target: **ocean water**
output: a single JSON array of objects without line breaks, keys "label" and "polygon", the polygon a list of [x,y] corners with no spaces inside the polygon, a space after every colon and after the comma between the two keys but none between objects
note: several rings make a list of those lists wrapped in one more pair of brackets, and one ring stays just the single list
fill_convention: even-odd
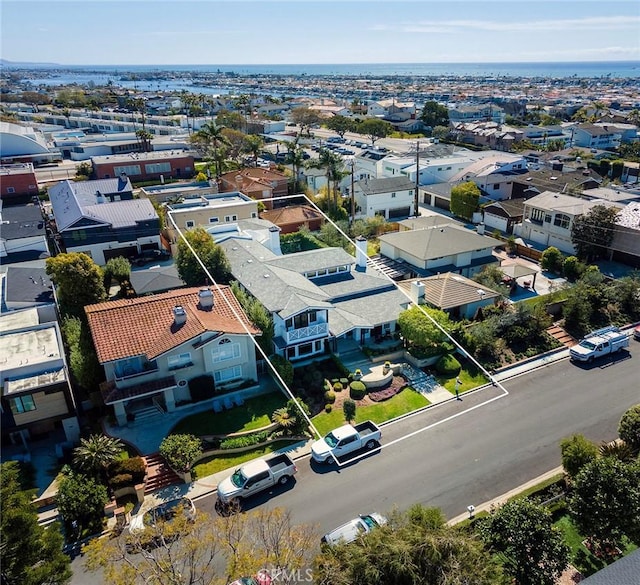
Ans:
[{"label": "ocean water", "polygon": [[33,78],[33,83],[86,83],[92,80],[96,83],[119,82],[120,77],[130,74],[140,74],[171,72],[178,76],[182,73],[200,74],[233,73],[242,75],[319,76],[348,76],[450,77],[490,77],[567,78],[571,77],[586,78],[640,78],[640,61],[599,61],[595,62],[539,62],[517,63],[447,63],[361,64],[255,65],[138,65],[80,66],[46,65],[31,66],[17,65],[4,65],[5,69],[26,69],[43,72],[42,78]]}]

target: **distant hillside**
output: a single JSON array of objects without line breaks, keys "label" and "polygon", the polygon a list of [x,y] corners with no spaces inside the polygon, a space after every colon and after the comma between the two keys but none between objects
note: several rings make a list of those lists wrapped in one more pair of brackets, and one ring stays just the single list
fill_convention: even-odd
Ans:
[{"label": "distant hillside", "polygon": [[28,67],[60,67],[60,64],[54,63],[28,62],[15,62],[0,58],[0,66],[5,67],[23,68]]}]

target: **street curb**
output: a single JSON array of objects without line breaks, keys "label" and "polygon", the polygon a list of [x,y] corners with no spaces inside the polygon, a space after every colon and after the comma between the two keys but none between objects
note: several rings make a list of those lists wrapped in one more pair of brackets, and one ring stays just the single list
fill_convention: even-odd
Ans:
[{"label": "street curb", "polygon": [[[556,475],[564,473],[564,469],[561,465],[495,498],[487,502],[481,504],[474,507],[473,513],[488,511],[493,507],[499,506],[503,504],[508,500],[520,494],[524,491]],[[449,520],[446,525],[454,526],[470,518],[470,511],[459,515]]]}]

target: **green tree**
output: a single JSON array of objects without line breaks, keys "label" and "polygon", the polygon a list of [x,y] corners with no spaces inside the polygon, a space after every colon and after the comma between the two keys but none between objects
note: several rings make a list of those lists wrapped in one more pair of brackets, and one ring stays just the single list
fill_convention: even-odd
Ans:
[{"label": "green tree", "polygon": [[137,138],[140,143],[140,152],[150,152],[152,149],[152,144],[153,134],[146,130],[140,129],[135,132]]},{"label": "green tree", "polygon": [[378,139],[385,138],[393,133],[393,126],[389,123],[378,118],[367,118],[359,123],[357,126],[357,132],[366,135],[369,139],[372,145],[375,145],[375,143]]},{"label": "green tree", "polygon": [[582,260],[588,261],[606,255],[612,243],[615,231],[616,219],[619,213],[619,209],[602,205],[595,205],[588,213],[580,215],[574,218],[571,228],[571,241],[576,251],[576,255]]},{"label": "green tree", "polygon": [[221,126],[216,125],[212,120],[204,123],[200,129],[192,136],[191,141],[203,151],[205,158],[213,161],[215,166],[216,176],[218,179],[222,174],[223,157],[220,155],[224,152],[223,147],[229,146],[228,140],[224,134]]},{"label": "green tree", "polygon": [[231,289],[234,295],[253,324],[261,330],[261,335],[255,339],[266,355],[270,355],[273,351],[273,342],[274,330],[273,319],[265,307],[256,298],[242,290],[237,281],[232,281],[231,285]]},{"label": "green tree", "polygon": [[346,421],[350,422],[355,419],[356,411],[356,404],[354,400],[348,398],[343,401],[343,414]]},{"label": "green tree", "polygon": [[542,254],[540,261],[541,268],[544,270],[556,273],[560,273],[563,265],[563,255],[557,247],[549,246]]},{"label": "green tree", "polygon": [[83,306],[100,302],[106,299],[102,270],[87,254],[73,252],[60,254],[46,259],[46,273],[50,276],[56,287],[56,291],[62,314],[69,313],[83,316]]},{"label": "green tree", "polygon": [[575,478],[573,490],[568,500],[570,513],[581,534],[592,536],[600,543],[619,545],[623,536],[627,536],[632,542],[640,542],[640,465],[637,461],[630,464],[624,463],[613,457],[603,457],[585,465]]},{"label": "green tree", "polygon": [[640,404],[637,404],[626,411],[619,422],[618,431],[620,438],[636,452],[640,452]]},{"label": "green tree", "polygon": [[524,498],[509,501],[492,512],[487,518],[483,518],[479,523],[479,530],[482,537],[492,550],[500,554],[505,572],[513,577],[517,585],[554,585],[569,562],[569,548],[564,542],[561,531],[554,526],[550,511]]},{"label": "green tree", "polygon": [[448,127],[439,125],[434,127],[431,133],[432,137],[439,140],[445,140],[449,138],[450,130]]},{"label": "green tree", "polygon": [[[222,248],[216,244],[211,236],[201,227],[197,227],[184,232],[184,238],[178,241],[176,260],[176,267],[181,279],[189,286],[196,286],[208,284],[208,276],[198,261],[198,257],[209,271],[217,284],[228,283],[230,276],[230,265]],[[192,253],[186,242],[191,245],[197,257]]]},{"label": "green tree", "polygon": [[427,101],[423,108],[420,118],[425,125],[433,130],[437,126],[448,128],[450,120],[448,110],[446,106],[439,104],[435,101]]},{"label": "green tree", "polygon": [[262,137],[255,135],[247,135],[244,137],[242,151],[249,154],[253,157],[254,167],[257,167],[257,160],[262,151],[264,147],[264,141]]},{"label": "green tree", "polygon": [[124,447],[123,443],[119,439],[99,434],[93,434],[89,438],[80,440],[80,445],[73,450],[73,465],[78,471],[86,473],[97,480],[101,481],[105,480],[107,467],[118,458]]},{"label": "green tree", "polygon": [[319,585],[369,585],[373,583],[411,585],[440,585],[470,583],[477,585],[499,585],[507,583],[502,571],[496,562],[487,553],[479,539],[444,524],[441,514],[414,506],[405,513],[393,512],[388,524],[359,537],[355,542],[325,548],[322,555],[318,557],[314,574]]},{"label": "green tree", "polygon": [[474,182],[470,181],[455,186],[451,188],[450,210],[454,215],[472,221],[473,213],[477,211],[479,207],[480,190]]},{"label": "green tree", "polygon": [[306,132],[309,136],[311,127],[320,124],[322,120],[318,112],[307,107],[295,107],[291,112],[291,121],[300,127],[300,135]]},{"label": "green tree", "polygon": [[293,384],[294,374],[294,370],[293,366],[289,360],[282,356],[275,354],[270,357],[271,363],[282,379],[288,388]]},{"label": "green tree", "polygon": [[223,127],[236,130],[243,130],[245,126],[246,122],[244,117],[241,113],[227,110],[220,110],[216,117],[216,124]]},{"label": "green tree", "polygon": [[170,466],[178,471],[183,472],[189,471],[192,465],[202,453],[202,443],[200,439],[193,435],[187,434],[174,434],[166,436],[161,443],[159,449],[160,454],[166,459]]},{"label": "green tree", "polygon": [[586,266],[575,256],[570,256],[565,258],[562,264],[562,271],[566,278],[570,280],[570,281],[574,281],[580,277],[586,268]]},{"label": "green tree", "polygon": [[54,585],[68,583],[72,575],[70,568],[70,558],[62,552],[63,539],[57,524],[45,528],[38,523],[38,517],[32,502],[33,493],[26,488],[19,462],[10,461],[0,465],[0,550],[2,554],[1,580],[8,585]]},{"label": "green tree", "polygon": [[130,279],[131,267],[129,260],[121,256],[117,256],[108,260],[104,270],[104,286],[106,291],[108,291],[111,285],[111,280],[116,280],[120,286]]},{"label": "green tree", "polygon": [[106,487],[92,478],[70,470],[66,470],[59,482],[57,500],[58,509],[63,519],[64,526],[68,541],[72,541],[84,536],[100,533],[103,527],[104,507],[109,500]]},{"label": "green tree", "polygon": [[308,167],[315,168],[324,169],[326,174],[329,196],[332,203],[331,211],[330,215],[335,218],[338,208],[338,190],[339,182],[348,174],[344,166],[344,161],[338,154],[326,149],[322,149],[319,153],[318,159],[308,161]]},{"label": "green tree", "polygon": [[472,276],[472,280],[493,290],[500,293],[503,297],[507,297],[509,293],[509,288],[504,283],[504,274],[497,265],[487,265],[479,272]]},{"label": "green tree", "polygon": [[66,316],[63,320],[61,329],[69,351],[69,366],[73,376],[79,385],[86,389],[92,389],[97,385],[104,372],[97,359],[90,330],[86,322],[77,317]]},{"label": "green tree", "polygon": [[443,311],[424,306],[412,306],[411,308],[401,312],[398,318],[398,325],[403,337],[411,347],[421,348],[435,354],[451,349],[447,343],[448,338],[434,322],[434,321],[446,331],[452,330],[453,326],[447,313]]},{"label": "green tree", "polygon": [[227,141],[226,154],[227,157],[237,163],[244,152],[246,134],[233,128],[223,127],[222,132]]},{"label": "green tree", "polygon": [[598,447],[579,433],[562,440],[560,444],[562,457],[562,464],[565,470],[570,477],[575,478],[583,467],[597,458],[598,454]]},{"label": "green tree", "polygon": [[337,115],[330,118],[325,122],[325,126],[329,129],[335,131],[342,139],[345,133],[351,131],[355,131],[356,125],[353,119],[345,116]]},{"label": "green tree", "polygon": [[92,176],[93,172],[93,168],[91,163],[86,162],[82,162],[76,166],[75,180],[88,180]]}]

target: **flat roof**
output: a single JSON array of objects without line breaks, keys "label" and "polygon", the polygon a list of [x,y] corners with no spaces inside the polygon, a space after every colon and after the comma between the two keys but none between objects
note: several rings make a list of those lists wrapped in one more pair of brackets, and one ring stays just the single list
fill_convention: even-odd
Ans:
[{"label": "flat roof", "polygon": [[54,366],[53,362],[61,359],[61,355],[55,325],[49,324],[37,329],[7,332],[0,335],[0,366],[6,371],[24,366],[31,366],[50,363]]},{"label": "flat roof", "polygon": [[60,383],[66,381],[66,374],[64,368],[55,368],[55,369],[22,378],[4,381],[4,396],[21,393],[28,392],[38,388]]}]

